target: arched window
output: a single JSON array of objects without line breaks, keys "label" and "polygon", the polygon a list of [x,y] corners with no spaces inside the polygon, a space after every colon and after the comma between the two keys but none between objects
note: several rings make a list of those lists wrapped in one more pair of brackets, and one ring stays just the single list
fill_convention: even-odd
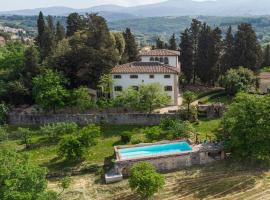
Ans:
[{"label": "arched window", "polygon": [[165,57],[164,59],[164,63],[167,64],[169,64],[169,60],[168,57]]},{"label": "arched window", "polygon": [[151,57],[150,60],[151,62],[155,61],[154,57]]},{"label": "arched window", "polygon": [[162,57],[160,57],[160,62],[163,63],[164,62],[164,58]]},{"label": "arched window", "polygon": [[155,61],[158,62],[159,62],[159,58],[157,57],[155,57]]}]

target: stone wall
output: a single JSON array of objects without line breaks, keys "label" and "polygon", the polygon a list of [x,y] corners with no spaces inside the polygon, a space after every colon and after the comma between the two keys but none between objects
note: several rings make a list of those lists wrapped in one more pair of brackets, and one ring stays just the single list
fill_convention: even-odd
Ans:
[{"label": "stone wall", "polygon": [[180,156],[172,156],[156,157],[138,160],[134,160],[120,161],[116,162],[115,167],[116,171],[121,172],[122,175],[123,173],[123,176],[129,176],[130,174],[130,170],[133,165],[140,162],[146,162],[150,163],[155,167],[158,172],[162,172],[163,173],[177,170],[182,169],[188,167],[192,165],[190,157],[190,153],[186,154],[184,154]]},{"label": "stone wall", "polygon": [[120,125],[155,125],[159,124],[161,119],[165,117],[178,117],[178,114],[124,114],[120,113],[112,114],[57,114],[53,115],[37,114],[23,114],[9,113],[8,116],[8,123],[11,125],[21,126],[24,125],[39,125],[60,122],[74,122],[83,125],[91,123],[104,123]]}]

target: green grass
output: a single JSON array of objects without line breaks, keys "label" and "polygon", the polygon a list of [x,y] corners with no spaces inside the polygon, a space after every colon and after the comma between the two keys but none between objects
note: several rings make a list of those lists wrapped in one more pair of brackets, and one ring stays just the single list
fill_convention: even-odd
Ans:
[{"label": "green grass", "polygon": [[207,103],[208,103],[212,104],[210,103],[215,103],[219,102],[224,104],[226,105],[230,105],[233,101],[233,97],[227,96],[220,96],[222,97],[212,98],[214,99],[210,98]]},{"label": "green grass", "polygon": [[217,132],[221,121],[220,119],[216,119],[214,120],[204,120],[200,121],[196,124],[194,124],[194,127],[197,133],[199,133],[199,137],[198,135],[199,141],[203,142],[205,140],[209,141],[217,139],[216,138],[215,133]]},{"label": "green grass", "polygon": [[[57,155],[59,139],[55,141],[49,141],[46,136],[39,135],[38,131],[31,138],[31,142],[32,144],[30,149],[25,149],[24,145],[21,142],[16,132],[16,127],[9,127],[10,135],[10,139],[0,145],[5,146],[12,146],[16,148],[19,152],[23,153],[27,153],[29,156],[30,162],[34,163],[38,165],[47,167],[51,173],[53,172],[65,169],[69,169],[71,167],[79,167],[84,166],[95,165],[102,166],[104,162],[109,161],[113,159],[114,151],[114,146],[118,145],[122,145],[120,136],[122,132],[127,131],[133,132],[132,141],[137,140],[142,142],[146,142],[145,135],[140,132],[140,128],[143,128],[143,126],[113,125],[104,125],[100,128],[102,133],[97,145],[89,148],[85,154],[85,160],[81,162],[77,163],[70,163],[59,159]],[[200,141],[216,139],[215,138],[214,134],[218,127],[220,120],[210,120],[208,121],[202,121],[194,125],[196,132],[200,133],[199,138]],[[37,127],[30,127],[34,130],[38,130]],[[61,137],[65,137],[65,135]]]},{"label": "green grass", "polygon": [[264,72],[270,72],[270,67],[268,66],[264,67],[261,67],[263,68],[259,71]]}]

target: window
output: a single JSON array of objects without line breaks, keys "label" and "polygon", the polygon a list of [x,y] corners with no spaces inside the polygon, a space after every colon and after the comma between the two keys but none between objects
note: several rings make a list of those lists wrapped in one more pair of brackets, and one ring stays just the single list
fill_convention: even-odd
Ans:
[{"label": "window", "polygon": [[151,79],[154,79],[156,77],[153,75],[149,75],[150,80]]},{"label": "window", "polygon": [[121,79],[121,75],[114,75],[114,79]]},{"label": "window", "polygon": [[159,58],[157,57],[155,57],[155,61],[159,62]]},{"label": "window", "polygon": [[137,91],[139,90],[139,87],[137,86],[132,86],[133,89]]},{"label": "window", "polygon": [[138,79],[138,75],[130,75],[130,78],[133,79]]},{"label": "window", "polygon": [[169,64],[169,60],[168,57],[165,57],[164,59],[164,63],[167,64]]},{"label": "window", "polygon": [[166,91],[172,91],[173,87],[172,89],[172,86],[165,86],[164,89]]},{"label": "window", "polygon": [[155,61],[154,57],[151,57],[150,60],[151,62]]},{"label": "window", "polygon": [[160,62],[163,63],[164,62],[164,58],[162,57],[160,57]]},{"label": "window", "polygon": [[165,80],[166,79],[168,79],[172,76],[168,75],[164,75]]},{"label": "window", "polygon": [[115,86],[114,89],[114,91],[121,92],[122,90],[122,86]]}]

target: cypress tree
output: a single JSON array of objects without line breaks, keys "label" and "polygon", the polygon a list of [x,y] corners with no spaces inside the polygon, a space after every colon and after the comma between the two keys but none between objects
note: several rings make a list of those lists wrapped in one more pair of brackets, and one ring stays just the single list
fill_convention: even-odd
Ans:
[{"label": "cypress tree", "polygon": [[198,50],[199,38],[202,27],[202,25],[200,21],[195,19],[193,19],[191,24],[190,31],[191,36],[192,40],[193,53],[192,60],[192,67],[191,65],[193,72],[193,84],[195,83],[196,79],[197,72],[198,68]]},{"label": "cypress tree", "polygon": [[269,67],[270,65],[270,45],[268,44],[264,50],[263,67],[264,66],[265,68],[265,66]]},{"label": "cypress tree", "polygon": [[211,32],[211,37],[210,48],[209,63],[210,71],[209,84],[211,80],[211,82],[213,86],[218,79],[219,78],[221,69],[220,68],[220,59],[222,47],[222,33],[221,29],[217,27]]},{"label": "cypress tree", "polygon": [[210,78],[211,71],[210,70],[210,54],[211,50],[210,49],[211,39],[211,28],[205,23],[204,23],[201,30],[198,43],[198,66],[196,72],[202,83],[208,83]]},{"label": "cypress tree", "polygon": [[128,28],[126,28],[126,30],[123,34],[125,42],[125,49],[122,61],[121,61],[122,63],[135,61],[136,60],[138,59],[138,51],[137,46],[134,35],[132,34],[130,29]]},{"label": "cypress tree", "polygon": [[198,67],[197,74],[200,79],[202,83],[214,85],[215,81],[218,79],[219,75],[219,61],[221,49],[221,31],[218,27],[213,30],[205,22],[202,27],[201,32],[199,37],[198,52]]},{"label": "cypress tree", "polygon": [[256,34],[251,25],[252,24],[243,23],[238,26],[238,30],[235,36],[234,45],[234,66],[243,66],[250,69],[254,71],[258,70],[261,64],[262,58],[262,51],[260,46],[257,40]]},{"label": "cypress tree", "polygon": [[189,85],[193,77],[193,71],[192,66],[193,62],[192,58],[193,54],[192,39],[191,37],[188,29],[187,29],[182,33],[181,34],[181,39],[180,46],[179,44],[181,54],[180,55],[181,68],[187,82]]},{"label": "cypress tree", "polygon": [[58,21],[56,27],[56,36],[55,37],[57,42],[58,42],[64,39],[65,37],[65,29],[63,25]]},{"label": "cypress tree", "polygon": [[47,21],[48,27],[52,34],[54,35],[56,31],[55,30],[54,20],[52,16],[50,15],[49,14]]},{"label": "cypress tree", "polygon": [[169,42],[169,49],[172,50],[177,50],[177,45],[176,41],[175,34],[173,34],[170,39]]},{"label": "cypress tree", "polygon": [[233,55],[234,47],[234,38],[232,33],[232,29],[231,26],[230,26],[227,31],[226,36],[224,41],[224,45],[223,47],[224,53],[221,59],[221,66],[220,71],[221,75],[224,75],[228,69],[232,68],[234,64],[234,59]]},{"label": "cypress tree", "polygon": [[43,47],[44,40],[43,38],[46,26],[46,25],[42,11],[41,13],[40,11],[39,16],[37,21],[38,35],[36,39],[37,45],[40,46],[38,47],[42,49]]}]

